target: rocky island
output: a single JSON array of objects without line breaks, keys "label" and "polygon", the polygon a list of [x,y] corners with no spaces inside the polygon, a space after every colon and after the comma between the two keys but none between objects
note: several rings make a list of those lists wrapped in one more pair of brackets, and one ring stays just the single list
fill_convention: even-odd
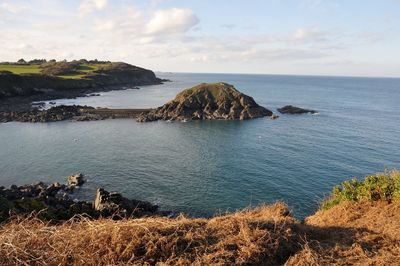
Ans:
[{"label": "rocky island", "polygon": [[229,84],[220,82],[222,83],[203,83],[189,89],[184,90],[177,95],[175,99],[156,109],[142,114],[137,117],[137,121],[142,122],[147,122],[159,120],[184,121],[197,120],[243,120],[268,116],[274,114],[269,110],[257,104],[252,97],[246,95],[240,92],[233,86]]},{"label": "rocky island", "polygon": [[309,109],[305,109],[298,107],[296,107],[291,105],[287,105],[285,106],[277,109],[280,113],[285,114],[304,114],[309,113],[314,114],[318,113],[317,111]]}]

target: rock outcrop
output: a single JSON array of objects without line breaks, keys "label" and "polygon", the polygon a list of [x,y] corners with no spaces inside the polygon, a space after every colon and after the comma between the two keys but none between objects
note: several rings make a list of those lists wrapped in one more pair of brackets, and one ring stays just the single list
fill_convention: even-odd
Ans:
[{"label": "rock outcrop", "polygon": [[[45,110],[35,109],[26,111],[4,112],[0,112],[0,123],[4,123],[14,121],[21,122],[42,123],[62,121],[66,120],[79,121],[92,121],[108,119],[123,118],[127,118],[132,119],[145,112],[148,112],[152,109],[121,109],[95,108],[88,106],[83,106],[73,105],[69,106],[63,105],[55,106]],[[43,105],[38,104],[37,107],[44,107],[44,102]]]},{"label": "rock outcrop", "polygon": [[109,192],[101,188],[97,189],[94,205],[95,210],[106,216],[117,215],[127,217],[136,216],[142,216],[146,214],[151,214],[157,211],[158,206],[152,204],[148,202],[141,201],[135,200],[131,200],[124,197],[119,193],[115,192]]},{"label": "rock outcrop", "polygon": [[139,217],[148,215],[167,216],[173,216],[175,213],[168,211],[158,211],[158,206],[145,201],[131,200],[124,197],[120,194],[115,192],[110,193],[101,188],[97,190],[95,202],[81,201],[73,197],[73,193],[75,186],[84,184],[84,177],[81,173],[67,178],[67,185],[58,183],[58,182],[48,185],[42,182],[28,185],[19,186],[13,185],[8,188],[0,186],[0,222],[4,221],[14,214],[28,215],[32,213],[36,213],[39,219],[56,221],[67,220],[78,214],[81,215],[87,215],[93,218],[104,217]]},{"label": "rock outcrop", "polygon": [[82,173],[77,173],[79,174],[72,175],[67,178],[68,185],[71,186],[80,186],[84,184],[85,183],[84,176]]},{"label": "rock outcrop", "polygon": [[77,214],[86,214],[95,217],[98,215],[93,208],[90,202],[74,200],[72,194],[74,186],[67,185],[58,183],[58,182],[48,185],[42,182],[39,182],[34,184],[19,186],[13,185],[8,188],[0,187],[0,222],[6,219],[11,215],[18,214],[28,215],[33,212],[38,213],[38,218],[46,220],[65,220],[70,218]]},{"label": "rock outcrop", "polygon": [[100,120],[105,119],[98,115],[94,115],[86,112],[95,109],[93,107],[83,106],[78,106],[74,105],[70,106],[61,105],[52,107],[46,110],[42,110],[36,109],[28,111],[10,112],[0,112],[0,122],[4,123],[5,122],[17,121],[18,122],[33,122],[31,123],[40,122],[52,122],[68,120],[85,121],[96,120]]},{"label": "rock outcrop", "polygon": [[290,105],[288,105],[277,109],[280,113],[285,114],[302,114],[309,113],[313,114],[317,113],[317,111],[308,109],[305,109],[297,107]]},{"label": "rock outcrop", "polygon": [[142,122],[146,122],[160,120],[175,120],[179,121],[200,120],[243,120],[267,116],[271,116],[272,112],[256,103],[253,98],[242,93],[235,89],[234,86],[224,83],[203,83],[192,88],[183,91],[177,95],[175,99],[156,109],[138,116],[137,121]]}]

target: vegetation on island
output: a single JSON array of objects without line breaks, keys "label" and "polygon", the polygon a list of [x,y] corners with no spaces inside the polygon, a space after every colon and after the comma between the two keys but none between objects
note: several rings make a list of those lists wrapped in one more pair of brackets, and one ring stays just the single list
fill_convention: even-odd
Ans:
[{"label": "vegetation on island", "polygon": [[[289,208],[283,203],[277,203],[220,215],[210,218],[189,218],[183,215],[173,218],[149,216],[138,219],[128,219],[116,220],[107,218],[93,219],[79,215],[61,224],[52,224],[39,219],[34,213],[10,218],[0,226],[0,265],[26,264],[45,265],[282,265],[398,265],[400,254],[400,201],[398,200],[400,175],[398,170],[366,177],[363,182],[354,180],[343,183],[339,188],[335,188],[331,198],[335,203],[300,222],[293,217]],[[33,206],[28,205],[35,210],[40,207],[37,203]]]}]

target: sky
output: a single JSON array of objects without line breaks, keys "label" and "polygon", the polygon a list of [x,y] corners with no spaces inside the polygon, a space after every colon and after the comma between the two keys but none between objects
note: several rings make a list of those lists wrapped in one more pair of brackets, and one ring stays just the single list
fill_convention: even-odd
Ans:
[{"label": "sky", "polygon": [[231,73],[322,75],[400,77],[400,0],[212,0],[22,0],[0,0],[0,61],[15,61],[21,58],[28,60],[39,58],[69,60],[83,58],[126,62],[157,71],[176,72]]}]

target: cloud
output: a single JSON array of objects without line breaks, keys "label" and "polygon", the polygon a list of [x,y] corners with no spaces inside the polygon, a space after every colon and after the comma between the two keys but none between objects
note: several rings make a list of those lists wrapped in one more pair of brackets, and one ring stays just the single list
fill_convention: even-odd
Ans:
[{"label": "cloud", "polygon": [[182,34],[188,31],[192,28],[199,23],[199,20],[192,10],[188,9],[172,8],[173,9],[159,10],[154,12],[150,20],[147,24],[146,29],[147,34],[152,35],[173,35]]},{"label": "cloud", "polygon": [[112,20],[97,20],[95,21],[94,30],[99,31],[107,31],[115,29],[116,25],[116,22]]},{"label": "cloud", "polygon": [[300,28],[295,31],[292,37],[293,40],[296,41],[321,41],[325,40],[325,36],[327,35],[316,27],[309,27],[307,28]]},{"label": "cloud", "polygon": [[97,10],[102,10],[106,8],[108,3],[108,1],[106,0],[83,0],[79,6],[78,8],[79,16],[82,17],[91,13]]},{"label": "cloud", "polygon": [[4,12],[16,14],[24,11],[28,9],[27,6],[19,4],[11,4],[10,2],[6,2],[0,3],[0,13]]}]

